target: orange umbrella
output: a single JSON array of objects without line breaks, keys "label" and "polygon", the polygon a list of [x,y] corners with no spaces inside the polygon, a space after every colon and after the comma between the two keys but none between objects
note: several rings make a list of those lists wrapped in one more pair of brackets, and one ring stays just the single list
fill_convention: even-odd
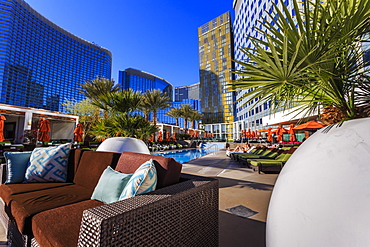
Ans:
[{"label": "orange umbrella", "polygon": [[163,141],[162,133],[163,132],[159,131],[158,136],[158,141]]},{"label": "orange umbrella", "polygon": [[173,132],[172,135],[173,141],[176,141],[176,132]]},{"label": "orange umbrella", "polygon": [[50,141],[50,137],[48,133],[51,132],[50,128],[50,124],[49,120],[45,119],[46,118],[41,118],[40,121],[39,126],[39,130],[40,134],[37,141],[48,142]]},{"label": "orange umbrella", "polygon": [[266,129],[261,129],[256,131],[260,133],[261,132],[268,132],[270,130]]},{"label": "orange umbrella", "polygon": [[246,133],[246,137],[251,137],[251,130],[249,128]]},{"label": "orange umbrella", "polygon": [[323,124],[313,120],[311,121],[310,121],[300,125],[293,128],[295,130],[315,130],[320,129],[326,126],[323,125]]},{"label": "orange umbrella", "polygon": [[170,132],[166,132],[166,141],[170,141]]},{"label": "orange umbrella", "polygon": [[273,142],[272,132],[273,134],[272,129],[273,128],[268,128],[268,132],[267,135],[268,133],[267,141],[271,142],[272,140]]},{"label": "orange umbrella", "polygon": [[3,142],[5,139],[3,133],[4,125],[4,121],[6,120],[5,116],[1,115],[0,116],[0,142]]},{"label": "orange umbrella", "polygon": [[277,135],[277,141],[283,141],[283,134],[288,132],[286,129],[281,126],[278,126],[276,133]]},{"label": "orange umbrella", "polygon": [[83,131],[82,126],[84,126],[80,123],[78,123],[74,131],[74,141],[78,142],[82,142],[83,140]]},{"label": "orange umbrella", "polygon": [[149,139],[147,140],[150,141],[154,141],[154,135],[151,135]]},{"label": "orange umbrella", "polygon": [[296,138],[294,129],[293,129],[295,125],[294,124],[290,124],[290,128],[288,132],[290,135],[289,141],[294,142],[297,140]]},{"label": "orange umbrella", "polygon": [[256,132],[254,131],[251,132],[251,137],[256,137]]}]

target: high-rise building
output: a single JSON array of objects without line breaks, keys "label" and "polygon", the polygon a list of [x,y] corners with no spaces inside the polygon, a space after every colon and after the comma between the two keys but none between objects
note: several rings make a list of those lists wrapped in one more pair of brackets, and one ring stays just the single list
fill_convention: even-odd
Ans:
[{"label": "high-rise building", "polygon": [[160,89],[163,93],[167,93],[167,96],[171,98],[171,101],[173,101],[173,88],[172,84],[162,78],[146,72],[130,68],[129,68],[119,72],[118,84],[124,89],[132,88],[135,91],[140,91],[143,93],[148,90]]},{"label": "high-rise building", "polygon": [[233,67],[233,39],[232,24],[229,12],[226,12],[198,28],[199,63],[200,71],[200,96],[202,104],[202,109],[204,116],[203,123],[207,124],[226,123],[230,123],[234,122],[234,93],[228,90],[227,84],[233,79],[233,74],[230,72]]},{"label": "high-rise building", "polygon": [[62,104],[65,99],[81,100],[86,97],[76,91],[79,83],[99,77],[111,78],[112,55],[109,50],[80,38],[56,25],[33,9],[24,0],[0,0],[0,103],[26,107],[31,107],[55,111],[63,111]]},{"label": "high-rise building", "polygon": [[[233,7],[235,11],[235,18],[233,27],[234,33],[235,60],[240,61],[248,58],[246,56],[240,49],[241,47],[250,48],[254,48],[252,41],[249,37],[255,37],[259,39],[265,39],[261,34],[257,32],[257,28],[267,33],[267,31],[259,22],[266,18],[266,21],[273,23],[273,21],[268,17],[267,13],[272,13],[274,7],[273,2],[277,4],[278,8],[280,8],[281,4],[285,4],[293,13],[293,4],[291,4],[289,0],[285,0],[284,2],[276,0],[261,0],[257,1],[241,0],[233,0]],[[256,99],[249,103],[245,104],[250,98],[243,98],[244,94],[248,91],[243,90],[236,92],[236,111],[237,121],[234,130],[234,140],[242,129],[250,128],[253,129],[260,129],[264,123],[261,119],[269,114],[269,107],[267,103],[255,105]],[[235,64],[235,69],[237,70],[241,68],[240,64]],[[252,89],[248,89],[249,92]]]},{"label": "high-rise building", "polygon": [[200,100],[199,93],[200,88],[199,87],[200,83],[196,83],[188,86],[175,87],[175,101],[180,101],[184,99],[191,99]]}]

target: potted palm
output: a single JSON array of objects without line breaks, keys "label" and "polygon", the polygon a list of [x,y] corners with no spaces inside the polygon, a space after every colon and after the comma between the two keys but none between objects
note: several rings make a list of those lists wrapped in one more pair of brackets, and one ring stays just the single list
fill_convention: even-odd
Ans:
[{"label": "potted palm", "polygon": [[369,33],[368,23],[370,15],[370,0],[350,0],[304,1],[299,5],[297,0],[293,0],[295,16],[284,6],[279,10],[275,4],[275,13],[268,14],[271,19],[275,19],[276,25],[268,21],[260,23],[269,31],[260,33],[267,39],[261,40],[251,37],[256,48],[243,50],[249,59],[239,62],[241,69],[235,72],[241,77],[231,84],[236,90],[253,88],[252,92],[245,94],[251,101],[258,97],[262,102],[270,102],[272,112],[282,109],[286,110],[295,107],[297,113],[306,111],[308,115],[319,114],[321,121],[329,126],[317,132],[304,142],[291,157],[280,174],[275,185],[268,210],[266,239],[267,246],[370,246],[370,239],[367,233],[370,212],[367,207],[370,203],[370,147],[370,121],[368,108],[369,104],[369,91],[368,64],[362,57],[370,51],[361,49],[364,39]]}]

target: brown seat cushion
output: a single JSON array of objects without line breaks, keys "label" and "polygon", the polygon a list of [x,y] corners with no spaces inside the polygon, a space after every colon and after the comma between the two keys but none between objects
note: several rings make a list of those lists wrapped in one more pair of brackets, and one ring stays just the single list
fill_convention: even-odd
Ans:
[{"label": "brown seat cushion", "polygon": [[116,170],[123,173],[128,174],[134,173],[138,167],[148,160],[153,159],[156,167],[157,173],[157,189],[173,184],[178,183],[180,178],[181,169],[183,165],[177,162],[172,158],[160,156],[146,154],[129,152],[123,152],[117,164]]},{"label": "brown seat cushion", "polygon": [[110,166],[114,169],[121,154],[118,153],[97,151],[91,151],[89,152],[85,152],[83,153],[78,167],[75,175],[74,182],[76,184],[84,187],[89,189],[93,191],[98,182],[99,179],[104,170],[109,166]]},{"label": "brown seat cushion", "polygon": [[20,194],[22,193],[36,191],[48,189],[65,186],[70,185],[72,185],[72,183],[22,183],[20,184],[2,184],[0,187],[0,197],[2,198],[6,205],[8,205],[11,197],[13,195]]},{"label": "brown seat cushion", "polygon": [[34,236],[40,246],[47,247],[66,247],[77,246],[78,239],[80,227],[81,224],[83,211],[87,209],[97,207],[102,205],[105,203],[98,201],[92,200],[85,201],[69,205],[53,209],[42,212],[34,216],[32,220],[32,227]]},{"label": "brown seat cushion", "polygon": [[77,185],[70,185],[66,186],[54,188],[36,191],[26,193],[18,194],[10,196],[10,201],[9,205],[7,209],[10,213],[11,217],[15,222],[19,230],[23,234],[29,234],[32,232],[31,225],[31,220],[34,215],[43,211],[74,203],[90,199],[93,191],[84,187]]}]

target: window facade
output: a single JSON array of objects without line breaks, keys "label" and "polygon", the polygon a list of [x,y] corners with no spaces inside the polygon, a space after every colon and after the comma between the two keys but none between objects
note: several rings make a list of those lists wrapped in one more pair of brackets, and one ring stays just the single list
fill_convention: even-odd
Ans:
[{"label": "window facade", "polygon": [[118,80],[120,85],[123,89],[127,89],[131,88],[135,91],[140,91],[143,93],[148,90],[160,89],[163,93],[167,93],[167,96],[171,98],[171,101],[173,101],[173,88],[172,84],[161,78],[146,72],[130,68],[123,71],[119,71],[119,78]]},{"label": "window facade", "polygon": [[81,100],[86,97],[76,91],[79,83],[99,77],[111,78],[112,56],[110,51],[93,43],[84,40],[59,27],[38,13],[22,0],[0,0],[0,103],[27,107],[31,107],[55,111],[64,111],[62,105],[65,99],[73,100]]}]

